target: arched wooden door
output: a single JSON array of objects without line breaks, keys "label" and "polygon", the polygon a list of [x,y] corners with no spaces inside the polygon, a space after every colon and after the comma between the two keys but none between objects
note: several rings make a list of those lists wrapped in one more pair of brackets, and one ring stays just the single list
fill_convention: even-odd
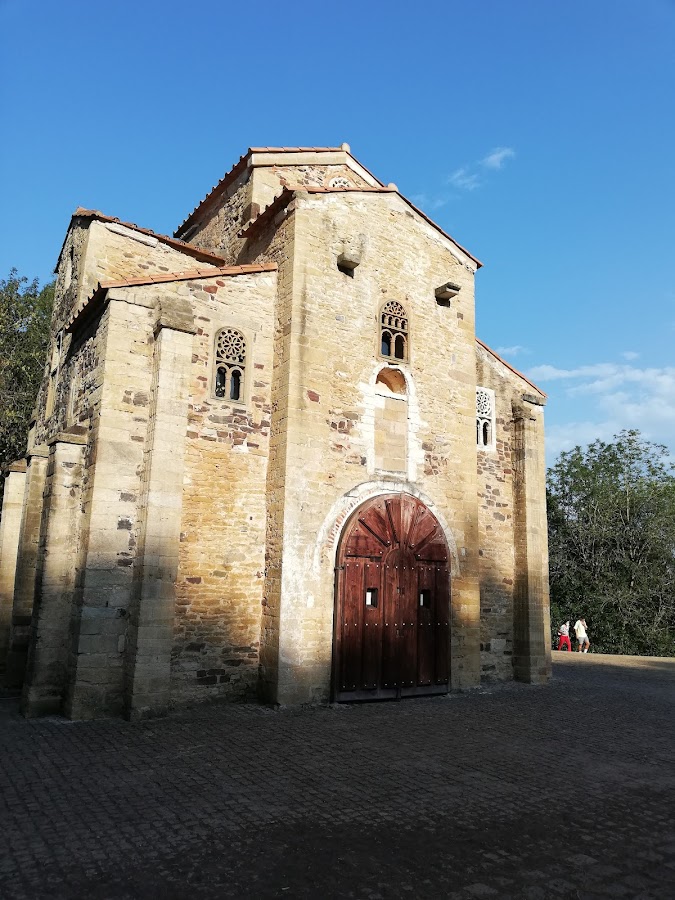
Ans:
[{"label": "arched wooden door", "polygon": [[392,698],[445,692],[449,689],[450,585],[447,543],[437,520],[424,504],[407,493],[379,496],[360,507],[347,524],[338,552],[336,571],[336,603],[333,684],[333,697],[339,701]]}]

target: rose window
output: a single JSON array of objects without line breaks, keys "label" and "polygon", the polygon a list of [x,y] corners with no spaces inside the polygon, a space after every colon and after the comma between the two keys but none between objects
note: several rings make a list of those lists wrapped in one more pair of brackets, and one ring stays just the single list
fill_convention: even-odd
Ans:
[{"label": "rose window", "polygon": [[214,392],[216,397],[240,402],[243,398],[246,357],[246,342],[244,337],[237,329],[228,328],[220,330],[216,337],[216,366]]}]

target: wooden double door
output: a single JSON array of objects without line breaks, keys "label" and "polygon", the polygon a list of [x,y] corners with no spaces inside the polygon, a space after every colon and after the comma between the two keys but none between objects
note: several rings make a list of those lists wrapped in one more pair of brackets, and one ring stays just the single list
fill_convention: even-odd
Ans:
[{"label": "wooden double door", "polygon": [[437,520],[424,504],[409,494],[393,494],[376,498],[359,508],[347,524],[338,553],[336,572],[336,598],[333,693],[337,701],[392,698],[446,692],[449,687],[450,625],[450,579],[447,543]]}]

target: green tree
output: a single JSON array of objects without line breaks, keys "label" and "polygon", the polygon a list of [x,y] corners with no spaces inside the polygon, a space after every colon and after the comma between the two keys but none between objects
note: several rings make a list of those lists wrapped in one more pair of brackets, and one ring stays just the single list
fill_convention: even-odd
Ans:
[{"label": "green tree", "polygon": [[43,373],[54,297],[54,282],[40,288],[37,280],[29,281],[12,268],[7,279],[0,279],[0,466],[5,466],[25,453],[27,431]]},{"label": "green tree", "polygon": [[664,446],[643,440],[638,431],[628,430],[616,435],[610,444],[600,441],[562,453],[547,475],[552,624],[583,616],[587,622],[592,648],[607,652],[648,655],[675,655],[675,469]]}]

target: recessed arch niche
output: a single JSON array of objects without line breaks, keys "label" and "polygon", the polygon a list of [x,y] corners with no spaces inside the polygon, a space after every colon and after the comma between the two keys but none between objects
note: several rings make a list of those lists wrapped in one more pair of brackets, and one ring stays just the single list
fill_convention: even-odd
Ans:
[{"label": "recessed arch niche", "polygon": [[374,446],[375,469],[391,472],[407,472],[408,397],[407,384],[403,371],[394,367],[384,367],[378,372],[375,385]]}]

